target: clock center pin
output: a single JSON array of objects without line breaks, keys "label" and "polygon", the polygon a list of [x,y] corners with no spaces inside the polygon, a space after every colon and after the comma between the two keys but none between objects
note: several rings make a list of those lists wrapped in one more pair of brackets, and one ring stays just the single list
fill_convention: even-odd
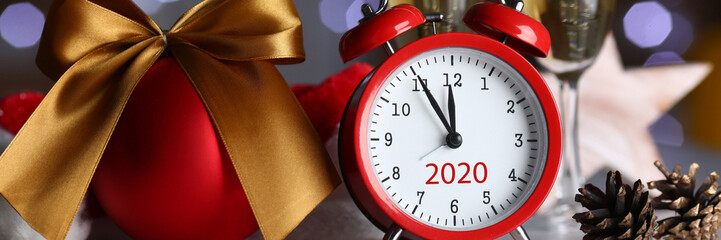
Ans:
[{"label": "clock center pin", "polygon": [[447,146],[453,149],[456,149],[460,147],[462,143],[462,136],[457,132],[451,132],[453,133],[449,133],[446,137],[446,140]]}]

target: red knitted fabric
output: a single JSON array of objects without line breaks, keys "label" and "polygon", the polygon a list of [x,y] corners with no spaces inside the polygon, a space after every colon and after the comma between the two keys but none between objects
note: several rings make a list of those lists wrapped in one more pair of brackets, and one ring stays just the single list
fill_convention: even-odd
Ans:
[{"label": "red knitted fabric", "polygon": [[361,63],[355,63],[346,69],[327,78],[324,82],[319,85],[315,86],[305,84],[295,85],[291,87],[322,140],[327,141],[333,134],[337,124],[340,122],[343,112],[348,101],[356,87],[366,75],[372,71],[373,67],[367,64]]},{"label": "red knitted fabric", "polygon": [[0,125],[11,133],[16,134],[27,120],[35,109],[40,103],[44,97],[42,93],[28,91],[10,95],[0,100]]}]

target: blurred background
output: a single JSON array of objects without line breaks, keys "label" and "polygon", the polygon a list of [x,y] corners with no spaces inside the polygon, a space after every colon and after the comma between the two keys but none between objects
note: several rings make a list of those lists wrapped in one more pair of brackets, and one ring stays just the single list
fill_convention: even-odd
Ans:
[{"label": "blurred background", "polygon": [[[675,0],[642,1],[636,0],[619,0],[615,5],[612,30],[625,68],[629,69],[694,62],[710,62],[717,68],[693,91],[670,111],[649,127],[655,143],[667,166],[682,165],[685,171],[691,162],[698,162],[702,167],[702,174],[721,169],[721,117],[721,103],[716,93],[721,91],[721,43],[721,1],[709,0],[686,1]],[[290,85],[302,83],[320,83],[327,77],[347,67],[341,60],[337,48],[339,40],[343,33],[356,25],[361,17],[360,6],[368,2],[375,8],[379,2],[370,0],[294,0],[303,23],[306,61],[300,64],[278,67]],[[7,95],[24,91],[35,91],[46,94],[54,82],[39,71],[35,64],[35,57],[46,14],[51,4],[49,0],[1,0],[0,5],[0,99]],[[460,22],[465,9],[480,0],[390,0],[391,5],[406,3],[414,4],[426,12],[447,12],[446,21],[438,25],[439,31],[468,31]],[[200,0],[132,0],[164,29],[169,29],[178,17],[186,10],[197,4]],[[403,35],[394,42],[399,47],[429,31],[429,25]],[[385,58],[382,49],[377,49],[357,60],[376,65]],[[0,129],[0,153],[12,137]],[[534,0],[526,0],[525,12],[533,9]]]},{"label": "blurred background", "polygon": [[[643,1],[626,0],[617,2],[612,27],[625,68],[635,68],[698,61],[710,62],[721,67],[721,23],[721,2],[710,0],[686,1],[676,0]],[[721,71],[715,70],[690,94],[679,104],[650,128],[664,160],[672,162],[684,159],[717,159],[721,154],[721,128],[717,126],[721,119],[721,103],[715,94],[721,89]],[[0,4],[0,97],[13,93],[30,90],[46,93],[54,82],[41,73],[35,65],[35,56],[44,21],[51,2],[46,0],[2,0]],[[296,0],[296,6],[304,25],[304,35],[307,58],[304,63],[279,67],[289,84],[306,83],[318,83],[328,76],[345,68],[337,52],[337,46],[342,33],[354,26],[361,17],[360,7],[365,1],[376,7],[378,1],[366,0]],[[163,28],[168,29],[184,11],[197,4],[200,0],[133,0],[137,5],[147,13]],[[449,1],[431,0],[391,0],[391,5],[402,3],[411,3],[426,11],[458,12],[459,14],[448,14],[445,26],[438,26],[441,31],[466,31],[457,24],[462,16],[462,10],[480,0]],[[375,64],[382,60],[382,52],[376,51],[359,60]],[[418,32],[408,34],[395,43],[402,44],[418,37]],[[533,0],[526,0],[526,10],[532,9]]]}]

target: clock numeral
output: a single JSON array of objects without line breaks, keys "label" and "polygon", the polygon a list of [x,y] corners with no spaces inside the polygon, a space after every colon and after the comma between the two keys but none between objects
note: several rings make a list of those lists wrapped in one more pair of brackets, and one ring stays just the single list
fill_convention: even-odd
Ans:
[{"label": "clock numeral", "polygon": [[[474,175],[474,180],[478,183],[482,183],[486,181],[488,173],[487,168],[487,167],[484,162],[479,162],[474,165],[473,173]],[[479,180],[477,176],[478,176],[477,172],[478,168],[478,166],[482,166],[483,168],[483,176],[482,180]]]},{"label": "clock numeral", "polygon": [[508,176],[509,180],[510,178],[512,182],[516,182],[517,181],[517,177],[515,175],[515,169],[516,168],[512,169]]},{"label": "clock numeral", "polygon": [[489,88],[487,86],[487,82],[486,77],[481,77],[481,78],[483,82],[483,88],[482,86],[481,90],[489,90]]},{"label": "clock numeral", "polygon": [[458,211],[458,201],[457,199],[453,199],[450,204],[450,209],[452,213],[457,213]]},{"label": "clock numeral", "polygon": [[[462,80],[462,76],[460,73],[457,73],[453,74],[453,79],[454,77],[455,81],[453,84],[454,87],[462,87],[461,78]],[[445,77],[445,84],[442,86],[448,87],[452,86],[450,84],[449,73],[443,73],[443,74]]]},{"label": "clock numeral", "polygon": [[459,168],[460,166],[464,166],[466,171],[465,172],[461,178],[459,179],[458,183],[461,184],[467,183],[471,183],[471,181],[469,180],[464,180],[470,172],[470,166],[468,163],[462,162],[458,164]]},{"label": "clock numeral", "polygon": [[521,147],[523,144],[522,137],[523,135],[519,133],[515,134],[516,141],[514,145],[517,147]]},{"label": "clock numeral", "polygon": [[399,114],[398,107],[398,103],[392,103],[394,107],[394,114],[393,112],[392,116],[401,116],[401,114],[404,116],[409,116],[411,111],[410,106],[408,103],[403,103],[401,106],[401,111]]},{"label": "clock numeral", "polygon": [[387,146],[391,146],[393,141],[393,138],[391,133],[390,132],[386,132],[388,133],[385,133],[385,141],[386,139],[385,145]]},{"label": "clock numeral", "polygon": [[424,191],[417,191],[417,196],[419,196],[418,204],[420,204],[418,205],[422,204],[422,199],[424,195]]},{"label": "clock numeral", "polygon": [[[473,177],[476,183],[484,183],[487,178],[488,172],[486,164],[482,162],[477,162],[472,169],[473,171]],[[444,163],[441,168],[441,180],[446,184],[452,184],[455,180],[455,168],[453,164],[449,163]],[[470,165],[465,162],[461,162],[456,166],[460,167],[462,166],[466,168],[466,171],[458,181],[457,183],[460,184],[471,183],[471,180],[465,180],[468,175],[471,171]],[[431,167],[433,168],[433,172],[429,179],[426,182],[426,184],[439,184],[439,181],[434,180],[435,176],[438,175],[439,167],[434,163],[430,163],[426,165],[426,168]],[[480,173],[478,172],[482,169],[482,177],[480,180],[479,177]],[[450,169],[450,179],[447,178],[448,174],[448,169]]]},{"label": "clock numeral", "polygon": [[396,180],[400,179],[400,171],[399,167],[395,166],[394,165],[393,170],[392,176],[394,180]]},{"label": "clock numeral", "polygon": [[[442,166],[441,171],[441,177],[443,182],[447,184],[453,183],[453,182],[455,179],[455,171],[454,166],[450,163],[446,163]],[[451,171],[451,178],[448,182],[446,179],[446,167],[450,167]]]},{"label": "clock numeral", "polygon": [[426,184],[430,185],[431,184],[439,184],[439,182],[437,181],[433,181],[433,180],[437,174],[438,170],[438,166],[436,164],[430,163],[431,164],[427,164],[426,167],[432,167],[434,168],[432,176],[426,181]]},{"label": "clock numeral", "polygon": [[[417,92],[422,90],[423,89],[418,87],[422,87],[419,83],[417,78],[413,78],[412,80],[414,81],[414,87],[412,91]],[[427,79],[422,79],[423,83],[423,84],[427,85]]]},{"label": "clock numeral", "polygon": [[490,191],[483,191],[483,203],[485,204],[489,204],[491,202],[490,195]]},{"label": "clock numeral", "polygon": [[508,111],[507,109],[507,113],[515,113],[515,110],[513,109],[515,105],[515,102],[512,100],[508,100],[507,102],[507,106],[509,106]]}]

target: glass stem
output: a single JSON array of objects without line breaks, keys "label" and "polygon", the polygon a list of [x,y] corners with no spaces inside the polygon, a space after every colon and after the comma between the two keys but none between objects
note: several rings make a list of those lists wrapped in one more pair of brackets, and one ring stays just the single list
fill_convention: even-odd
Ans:
[{"label": "glass stem", "polygon": [[562,172],[558,181],[561,181],[561,186],[559,197],[562,204],[572,204],[577,190],[584,181],[580,171],[578,135],[578,127],[577,123],[578,115],[578,91],[577,87],[580,74],[560,74],[559,77],[561,80],[561,118],[563,129],[563,151],[561,167]]}]

